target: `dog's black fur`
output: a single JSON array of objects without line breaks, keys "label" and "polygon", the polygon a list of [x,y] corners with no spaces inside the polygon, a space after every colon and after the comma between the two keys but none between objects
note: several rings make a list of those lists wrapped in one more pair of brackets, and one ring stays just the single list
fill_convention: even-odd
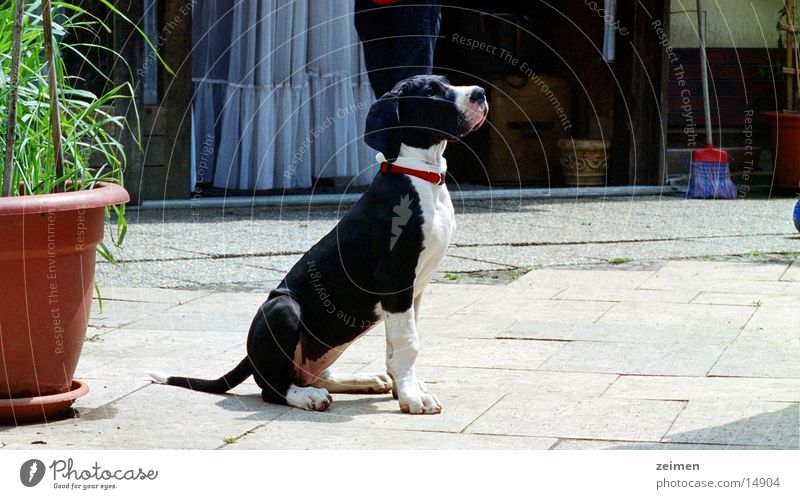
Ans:
[{"label": "dog's black fur", "polygon": [[[247,341],[247,357],[234,369],[217,380],[176,377],[168,377],[167,384],[205,392],[223,393],[242,382],[252,374],[262,391],[263,401],[286,404],[286,393],[293,381],[296,347],[300,344],[303,358],[315,360],[334,348],[349,344],[382,319],[376,313],[378,304],[387,312],[404,312],[413,306],[413,288],[418,257],[423,249],[423,217],[418,195],[407,175],[378,174],[367,191],[337,225],[300,259],[262,305],[251,324]],[[439,76],[417,76],[400,82],[371,106],[367,119],[365,141],[390,160],[398,156],[401,143],[423,149],[470,132],[468,123],[455,104],[455,96],[446,79]],[[399,216],[407,220],[393,242],[393,220]]]}]

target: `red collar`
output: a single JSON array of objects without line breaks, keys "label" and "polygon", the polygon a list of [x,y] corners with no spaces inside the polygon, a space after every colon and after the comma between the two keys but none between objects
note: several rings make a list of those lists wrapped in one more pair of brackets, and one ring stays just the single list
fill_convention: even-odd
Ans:
[{"label": "red collar", "polygon": [[446,172],[439,173],[428,171],[424,171],[407,168],[386,162],[382,162],[380,171],[383,173],[394,174],[404,174],[420,178],[428,182],[439,185],[443,185],[446,181]]}]

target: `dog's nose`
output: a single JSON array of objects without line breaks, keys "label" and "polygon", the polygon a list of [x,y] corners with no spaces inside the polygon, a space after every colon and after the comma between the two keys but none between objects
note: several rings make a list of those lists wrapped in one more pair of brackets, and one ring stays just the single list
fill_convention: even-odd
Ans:
[{"label": "dog's nose", "polygon": [[471,93],[469,98],[471,102],[484,102],[486,99],[486,97],[484,89],[480,87],[475,87]]}]

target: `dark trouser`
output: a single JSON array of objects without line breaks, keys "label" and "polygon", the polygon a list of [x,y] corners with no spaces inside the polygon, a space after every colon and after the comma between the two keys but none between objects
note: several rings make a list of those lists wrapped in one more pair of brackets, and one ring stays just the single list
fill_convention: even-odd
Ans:
[{"label": "dark trouser", "polygon": [[376,98],[391,90],[398,81],[418,74],[431,74],[432,70],[434,50],[440,27],[441,9],[438,0],[406,0],[390,6],[379,6],[368,0],[355,0],[355,26],[363,45],[363,50],[370,83]]}]

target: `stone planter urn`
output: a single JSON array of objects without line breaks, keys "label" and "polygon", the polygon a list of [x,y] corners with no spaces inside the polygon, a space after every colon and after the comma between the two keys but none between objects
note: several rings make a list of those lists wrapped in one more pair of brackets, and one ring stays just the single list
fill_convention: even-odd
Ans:
[{"label": "stone planter urn", "polygon": [[560,163],[566,184],[570,186],[602,186],[606,184],[606,174],[611,144],[609,141],[590,140],[561,139],[557,145],[560,152]]}]

